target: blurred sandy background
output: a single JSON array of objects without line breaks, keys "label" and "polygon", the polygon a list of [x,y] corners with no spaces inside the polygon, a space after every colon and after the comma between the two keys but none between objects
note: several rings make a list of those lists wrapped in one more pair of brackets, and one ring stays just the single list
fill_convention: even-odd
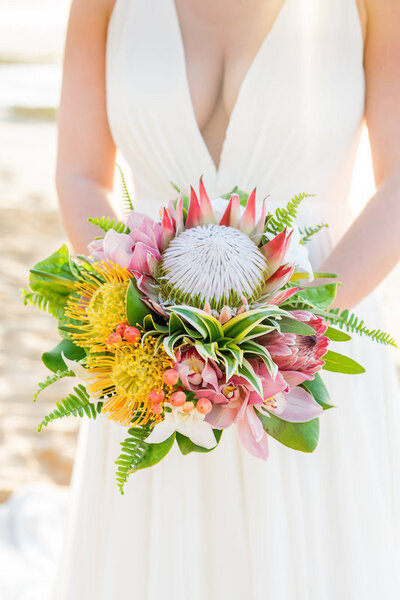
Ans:
[{"label": "blurred sandy background", "polygon": [[[0,501],[6,500],[10,493],[25,483],[44,482],[66,487],[69,483],[76,444],[77,422],[73,420],[56,422],[40,434],[36,432],[37,423],[52,407],[52,403],[39,400],[36,405],[31,400],[37,384],[47,373],[39,360],[41,353],[56,344],[57,338],[55,323],[51,317],[32,308],[25,308],[20,298],[20,288],[26,286],[28,267],[59,247],[64,237],[57,210],[57,203],[53,180],[54,174],[56,135],[56,114],[61,78],[61,58],[69,4],[69,0],[0,0],[0,300],[1,304],[0,321]],[[372,191],[373,187],[367,139],[364,134],[354,178],[352,201],[355,210],[359,210]],[[400,340],[400,317],[398,306],[400,287],[399,268],[382,285],[387,321],[391,322],[390,331]],[[395,358],[399,365],[399,352],[394,352]]]}]

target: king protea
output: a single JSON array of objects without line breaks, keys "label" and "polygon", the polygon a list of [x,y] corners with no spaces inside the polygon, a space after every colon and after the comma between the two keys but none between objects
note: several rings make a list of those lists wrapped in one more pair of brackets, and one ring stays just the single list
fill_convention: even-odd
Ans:
[{"label": "king protea", "polygon": [[185,211],[182,194],[163,211],[161,221],[157,223],[148,217],[132,211],[127,219],[127,234],[109,230],[103,240],[97,240],[89,246],[94,257],[109,260],[131,271],[136,279],[138,288],[144,295],[143,300],[157,313],[164,315],[170,306],[185,304],[202,309],[215,315],[224,321],[240,311],[283,302],[298,290],[294,287],[279,291],[293,275],[296,266],[285,261],[292,234],[284,230],[270,240],[266,240],[264,233],[267,211],[266,200],[262,204],[260,217],[256,219],[256,189],[251,193],[245,208],[241,207],[238,194],[231,194],[221,218],[209,197],[201,178],[198,196],[191,187],[188,207]]}]

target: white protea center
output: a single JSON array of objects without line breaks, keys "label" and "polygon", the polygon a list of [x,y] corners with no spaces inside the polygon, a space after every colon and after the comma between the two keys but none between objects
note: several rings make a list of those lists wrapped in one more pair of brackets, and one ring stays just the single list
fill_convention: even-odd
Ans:
[{"label": "white protea center", "polygon": [[173,303],[186,303],[203,308],[208,301],[213,309],[219,309],[226,304],[232,307],[240,305],[245,297],[248,301],[254,300],[259,294],[268,271],[266,260],[256,245],[247,235],[232,227],[211,224],[204,226],[198,226],[184,231],[171,241],[163,255],[158,278],[164,300]]}]

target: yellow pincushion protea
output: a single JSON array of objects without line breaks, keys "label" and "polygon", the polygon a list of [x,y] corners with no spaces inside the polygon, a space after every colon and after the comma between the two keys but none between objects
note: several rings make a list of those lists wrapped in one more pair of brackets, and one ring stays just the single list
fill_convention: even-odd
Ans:
[{"label": "yellow pincushion protea", "polygon": [[86,279],[81,278],[76,281],[76,295],[67,302],[66,316],[81,323],[77,325],[68,325],[73,330],[70,334],[75,344],[81,347],[89,348],[91,352],[99,352],[104,351],[107,338],[115,329],[119,323],[126,321],[126,297],[128,285],[132,275],[128,270],[110,262],[101,261],[93,264],[93,268],[104,281],[99,281],[96,277],[89,274],[85,275]]},{"label": "yellow pincushion protea", "polygon": [[88,390],[93,397],[109,396],[104,402],[102,412],[108,414],[111,419],[122,424],[142,425],[148,423],[151,419],[157,422],[161,418],[151,411],[152,404],[149,400],[149,394],[154,390],[164,390],[166,400],[174,388],[163,383],[163,373],[172,367],[172,361],[161,346],[156,352],[157,339],[153,337],[146,337],[142,342],[135,345],[124,342],[115,345],[112,352],[89,355],[87,362],[87,369],[91,377]]}]

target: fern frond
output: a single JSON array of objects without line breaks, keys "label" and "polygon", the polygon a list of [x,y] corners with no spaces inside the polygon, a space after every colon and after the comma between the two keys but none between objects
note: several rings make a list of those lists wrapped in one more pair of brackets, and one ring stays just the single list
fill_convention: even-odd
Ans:
[{"label": "fern frond", "polygon": [[309,242],[312,236],[313,236],[323,229],[329,227],[328,224],[322,223],[312,227],[305,227],[302,229],[300,229],[300,233],[302,237],[301,242],[303,244],[305,244]]},{"label": "fern frond", "polygon": [[116,474],[117,484],[122,495],[124,494],[124,486],[130,474],[140,463],[143,459],[148,449],[148,444],[144,441],[149,434],[149,428],[137,426],[128,430],[129,437],[124,440],[121,444],[122,451],[115,463],[118,466]]},{"label": "fern frond", "polygon": [[68,396],[57,403],[57,408],[46,415],[38,427],[38,431],[40,432],[43,426],[47,426],[51,422],[58,419],[70,416],[78,417],[84,417],[85,415],[90,418],[96,419],[97,416],[101,411],[103,404],[102,402],[94,403],[90,402],[90,397],[85,387],[81,384],[73,388],[75,392],[68,395]]},{"label": "fern frond", "polygon": [[58,294],[53,294],[49,291],[46,292],[48,296],[45,296],[38,292],[32,292],[21,288],[21,292],[23,299],[24,305],[32,305],[50,314],[58,319],[63,315],[64,311],[64,302],[61,302]]},{"label": "fern frond", "polygon": [[339,313],[339,309],[331,309],[326,316],[326,319],[336,324],[340,329],[344,329],[348,332],[356,333],[360,335],[364,335],[376,342],[386,345],[390,345],[397,348],[397,344],[390,334],[379,329],[370,329],[365,325],[364,321],[358,317],[353,313],[351,313],[346,309]]},{"label": "fern frond", "polygon": [[291,228],[297,216],[298,210],[300,205],[303,200],[314,196],[314,194],[300,193],[302,194],[297,195],[288,202],[285,208],[277,208],[274,214],[270,216],[267,222],[266,230],[275,235],[282,231],[287,227]]},{"label": "fern frond", "polygon": [[100,228],[105,232],[110,231],[108,230],[113,229],[119,233],[129,233],[129,228],[122,222],[115,219],[111,217],[89,217],[88,220],[90,223]]},{"label": "fern frond", "polygon": [[39,395],[43,390],[51,385],[56,382],[65,377],[73,377],[74,373],[69,369],[62,371],[57,371],[53,374],[49,376],[43,381],[38,384],[38,388],[34,396],[34,401],[36,401]]},{"label": "fern frond", "polygon": [[122,200],[124,207],[125,212],[128,213],[133,210],[134,210],[134,207],[127,187],[126,182],[123,171],[119,164],[115,163],[118,168],[120,173],[121,180],[122,196]]}]

